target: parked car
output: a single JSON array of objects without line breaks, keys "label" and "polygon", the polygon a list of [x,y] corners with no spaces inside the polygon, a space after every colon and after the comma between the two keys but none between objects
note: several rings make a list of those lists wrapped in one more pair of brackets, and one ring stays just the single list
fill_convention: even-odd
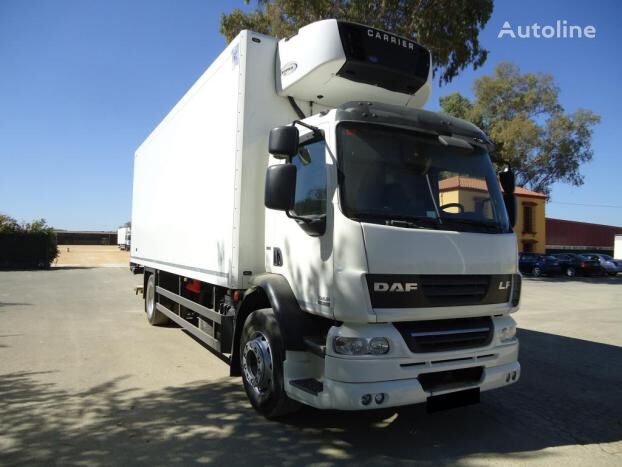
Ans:
[{"label": "parked car", "polygon": [[583,255],[570,253],[565,253],[561,254],[556,254],[551,256],[558,259],[559,263],[564,274],[568,277],[574,277],[577,275],[587,275],[591,276],[596,275],[602,275],[605,273],[599,262],[594,259],[591,259]]},{"label": "parked car", "polygon": [[519,268],[522,273],[529,273],[537,277],[543,275],[556,275],[561,274],[562,270],[558,259],[554,257],[529,253],[522,253],[519,257]]},{"label": "parked car", "polygon": [[519,269],[521,273],[526,274],[531,273],[533,268],[535,265],[540,255],[533,253],[519,253]]},{"label": "parked car", "polygon": [[614,276],[622,272],[622,260],[615,259],[609,255],[601,254],[589,254],[583,255],[594,260],[598,261],[600,265],[604,270],[607,274]]}]

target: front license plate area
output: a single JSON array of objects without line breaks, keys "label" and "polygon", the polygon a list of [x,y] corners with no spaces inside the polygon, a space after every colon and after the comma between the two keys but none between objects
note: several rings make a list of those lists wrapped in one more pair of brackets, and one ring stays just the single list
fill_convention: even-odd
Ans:
[{"label": "front license plate area", "polygon": [[427,412],[432,413],[464,406],[476,404],[480,402],[480,389],[478,388],[466,389],[468,390],[459,391],[441,395],[427,397]]}]

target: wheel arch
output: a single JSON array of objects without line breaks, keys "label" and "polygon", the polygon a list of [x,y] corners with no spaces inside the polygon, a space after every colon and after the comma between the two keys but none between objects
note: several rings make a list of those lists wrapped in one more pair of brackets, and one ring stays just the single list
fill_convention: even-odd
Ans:
[{"label": "wheel arch", "polygon": [[327,331],[334,321],[305,312],[301,309],[288,281],[285,277],[279,274],[267,273],[258,275],[254,278],[252,287],[247,289],[239,306],[236,315],[231,354],[230,371],[230,376],[241,376],[239,357],[239,343],[242,329],[247,318],[253,311],[265,308],[272,308],[277,321],[284,345],[284,350],[305,350],[304,337]]},{"label": "wheel arch", "polygon": [[146,297],[147,284],[150,276],[156,272],[153,268],[144,267],[143,280],[143,291],[142,296],[144,300]]}]

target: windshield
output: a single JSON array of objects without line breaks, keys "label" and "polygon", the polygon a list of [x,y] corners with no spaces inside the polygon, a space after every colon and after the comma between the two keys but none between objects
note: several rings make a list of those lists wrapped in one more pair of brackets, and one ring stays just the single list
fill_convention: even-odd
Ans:
[{"label": "windshield", "polygon": [[436,137],[429,137],[404,130],[375,125],[354,123],[341,123],[338,127],[339,176],[340,180],[341,205],[345,215],[356,220],[405,227],[493,233],[509,233],[509,225],[498,181],[486,152],[480,149],[474,151],[442,145]]}]

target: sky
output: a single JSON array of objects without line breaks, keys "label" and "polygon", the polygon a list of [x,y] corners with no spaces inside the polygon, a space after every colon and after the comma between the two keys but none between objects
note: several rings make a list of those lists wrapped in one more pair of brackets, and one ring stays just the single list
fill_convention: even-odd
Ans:
[{"label": "sky", "polygon": [[[242,1],[161,0],[0,0],[0,212],[24,221],[43,217],[55,228],[90,230],[113,230],[131,218],[132,173],[134,151],[223,49],[226,41],[218,31],[220,15],[237,7],[248,9]],[[586,107],[603,117],[593,136],[594,160],[580,169],[586,180],[581,187],[555,183],[546,214],[550,217],[622,226],[622,174],[618,135],[622,130],[620,79],[622,72],[622,35],[616,22],[622,17],[622,1],[589,1],[497,0],[492,18],[480,35],[481,44],[490,51],[486,64],[476,70],[466,69],[448,85],[437,86],[426,108],[438,111],[438,97],[457,91],[471,98],[473,80],[491,73],[497,63],[507,60],[518,64],[523,72],[544,72],[553,74],[561,90],[560,102],[568,113]],[[596,29],[596,39],[513,39],[496,37],[505,21],[513,25],[554,24],[557,19],[582,26],[593,25]]]}]

